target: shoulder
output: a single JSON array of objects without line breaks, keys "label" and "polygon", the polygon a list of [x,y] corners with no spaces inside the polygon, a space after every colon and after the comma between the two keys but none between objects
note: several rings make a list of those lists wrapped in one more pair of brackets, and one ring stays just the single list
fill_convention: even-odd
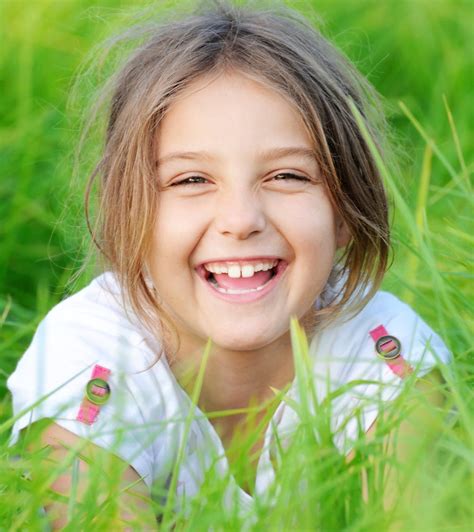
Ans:
[{"label": "shoulder", "polygon": [[[157,347],[143,328],[138,325],[131,312],[126,312],[122,304],[120,288],[113,273],[105,273],[95,279],[86,287],[53,307],[40,324],[37,329],[27,354],[33,350],[36,357],[46,356],[61,351],[61,360],[66,364],[74,364],[78,362],[82,365],[97,363],[116,365],[121,365],[123,370],[138,370],[143,369],[153,362],[154,351]],[[130,356],[131,349],[135,356]]]},{"label": "shoulder", "polygon": [[399,339],[401,346],[401,355],[413,365],[420,376],[428,371],[435,365],[439,363],[448,364],[451,360],[451,354],[442,339],[409,305],[403,302],[391,293],[379,291],[359,314],[353,318],[352,327],[356,327],[367,340],[367,336],[372,347],[375,352],[375,344],[370,332],[379,326],[383,326],[389,335]]},{"label": "shoulder", "polygon": [[[422,377],[440,364],[448,364],[451,360],[451,354],[442,340],[424,320],[409,306],[390,293],[379,291],[360,312],[349,318],[339,320],[315,335],[311,343],[311,349],[314,361],[315,383],[319,398],[325,398],[331,393],[332,419],[336,433],[335,441],[341,448],[348,449],[357,436],[360,426],[366,432],[375,420],[383,403],[391,402],[401,393],[405,381],[392,371],[387,362],[377,355],[375,348],[375,342],[370,333],[378,327],[383,326],[389,335],[399,340],[403,357],[413,369],[416,377]],[[341,389],[344,393],[332,393]]]},{"label": "shoulder", "polygon": [[[170,409],[165,400],[175,405],[173,384],[165,363],[157,359],[160,355],[159,346],[150,339],[131,314],[124,311],[118,285],[113,275],[108,273],[97,278],[85,288],[55,306],[40,324],[29,347],[22,357],[7,383],[12,395],[14,413],[16,420],[12,430],[12,441],[17,440],[20,430],[38,420],[48,418],[77,436],[89,439],[98,445],[113,451],[150,479],[152,476],[154,449],[143,443],[154,441],[151,428],[153,423],[158,425]],[[84,424],[78,416],[79,409],[84,397],[87,384],[91,378],[96,364],[109,370],[108,383],[111,391],[109,399],[100,409],[99,417],[92,425]]]},{"label": "shoulder", "polygon": [[140,326],[138,320],[131,310],[127,312],[123,305],[120,287],[114,275],[109,272],[98,277],[82,290],[62,301],[50,311],[41,325],[45,328],[54,329],[55,333],[60,334],[66,329],[70,332],[75,330],[75,334],[93,343],[100,344],[104,341],[126,342],[127,345],[138,345],[151,341],[145,330]]},{"label": "shoulder", "polygon": [[389,292],[379,291],[360,312],[352,316],[343,316],[325,329],[316,334],[312,342],[312,349],[318,361],[325,360],[332,368],[332,374],[342,383],[351,379],[371,375],[379,378],[392,376],[385,362],[376,355],[375,343],[370,334],[376,327],[383,326],[389,335],[397,338],[400,342],[403,357],[414,367],[420,376],[426,373],[438,363],[449,363],[451,354],[442,340],[424,320],[408,305]]},{"label": "shoulder", "polygon": [[[94,366],[98,365],[108,369],[115,389],[148,389],[156,384],[154,380],[158,374],[162,378],[162,364],[147,372],[160,355],[159,350],[149,340],[145,331],[133,322],[133,316],[125,311],[121,304],[119,287],[113,274],[107,273],[95,279],[85,288],[56,305],[40,323],[28,348],[19,361],[15,370],[6,383],[12,394],[15,413],[43,398],[48,397],[34,410],[38,413],[49,405],[48,413],[76,404],[82,400],[86,383],[91,377]],[[118,382],[125,379],[128,386],[119,386]],[[74,415],[71,409],[67,415]],[[114,399],[119,395],[115,392]]]},{"label": "shoulder", "polygon": [[160,348],[138,324],[133,322],[133,315],[125,311],[121,303],[121,294],[114,276],[110,273],[106,273],[93,280],[88,286],[58,304],[47,314],[38,327],[30,345],[19,361],[15,371],[8,380],[8,386],[17,397],[23,394],[33,396],[48,392],[82,372],[91,373],[88,369],[97,364],[111,370],[113,374],[125,374],[134,375],[151,367],[160,355]]}]

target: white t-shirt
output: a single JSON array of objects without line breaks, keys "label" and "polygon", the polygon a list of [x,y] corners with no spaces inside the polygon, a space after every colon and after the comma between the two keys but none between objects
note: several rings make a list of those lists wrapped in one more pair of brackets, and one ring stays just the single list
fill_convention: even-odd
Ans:
[{"label": "white t-shirt", "polygon": [[[184,445],[184,456],[178,476],[177,499],[183,503],[196,495],[207,471],[211,466],[228,479],[230,501],[238,499],[245,508],[251,504],[252,498],[238,486],[230,473],[222,443],[210,422],[197,407],[189,428],[185,429],[192,403],[171,372],[164,355],[155,363],[159,347],[144,330],[128,318],[121,305],[119,288],[113,274],[107,273],[95,279],[90,285],[53,308],[39,326],[31,344],[6,383],[13,396],[14,416],[35,405],[17,419],[12,430],[12,443],[16,441],[20,430],[39,419],[50,418],[66,429],[116,454],[133,467],[149,486],[156,482],[164,487],[169,480],[179,445]],[[411,308],[389,293],[379,291],[364,309],[353,318],[324,328],[311,340],[310,351],[314,385],[319,403],[332,391],[352,381],[375,381],[356,384],[332,401],[332,428],[335,433],[335,444],[344,454],[349,451],[358,434],[358,422],[366,432],[376,418],[380,402],[392,401],[401,390],[402,381],[376,353],[369,332],[380,324],[401,341],[403,356],[415,369],[418,376],[424,376],[438,361],[449,363],[451,356],[443,342]],[[257,468],[255,492],[263,494],[275,477],[269,451],[276,431],[283,438],[292,431],[299,421],[290,401],[283,401],[278,407],[266,432],[263,450]],[[109,381],[111,392],[108,402],[102,406],[97,420],[91,426],[75,420],[95,363],[112,370]],[[298,402],[296,378],[287,395]]]}]

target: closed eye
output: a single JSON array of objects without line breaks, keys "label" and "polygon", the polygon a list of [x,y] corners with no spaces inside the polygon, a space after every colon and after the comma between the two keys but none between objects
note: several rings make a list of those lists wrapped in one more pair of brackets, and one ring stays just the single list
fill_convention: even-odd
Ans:
[{"label": "closed eye", "polygon": [[289,172],[283,172],[273,176],[273,180],[274,179],[278,181],[290,180],[305,181],[307,182],[311,180],[310,179],[304,176],[297,174],[296,174]]},{"label": "closed eye", "polygon": [[[301,175],[289,172],[282,172],[270,178],[276,181],[291,181],[308,182],[312,181],[308,177]],[[210,183],[207,179],[201,176],[191,176],[187,178],[175,182],[170,185],[175,186],[186,185],[184,186],[193,185],[200,185]]]},{"label": "closed eye", "polygon": [[172,182],[171,186],[186,185],[194,185],[205,184],[208,182],[206,178],[199,176],[192,176],[173,183]]}]

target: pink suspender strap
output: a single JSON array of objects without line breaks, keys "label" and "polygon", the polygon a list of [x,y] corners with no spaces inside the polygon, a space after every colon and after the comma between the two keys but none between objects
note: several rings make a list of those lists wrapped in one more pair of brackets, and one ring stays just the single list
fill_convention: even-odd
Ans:
[{"label": "pink suspender strap", "polygon": [[402,379],[413,373],[413,369],[401,354],[401,342],[396,337],[389,335],[387,331],[383,325],[379,325],[369,333],[375,343],[375,349],[378,356],[384,360],[392,371]]},{"label": "pink suspender strap", "polygon": [[93,424],[96,420],[100,411],[100,407],[108,401],[111,392],[109,384],[107,382],[111,372],[109,369],[99,365],[95,365],[92,371],[91,378],[86,386],[86,392],[79,409],[76,419],[77,420],[89,425]]},{"label": "pink suspender strap", "polygon": [[97,378],[101,379],[106,380],[109,378],[111,371],[108,369],[104,367],[99,365],[95,365],[93,369],[91,377],[92,379]]}]

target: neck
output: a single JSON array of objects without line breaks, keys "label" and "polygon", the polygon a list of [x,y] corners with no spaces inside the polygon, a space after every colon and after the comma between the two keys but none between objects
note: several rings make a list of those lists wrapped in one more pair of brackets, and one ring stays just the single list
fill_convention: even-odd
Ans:
[{"label": "neck", "polygon": [[[234,351],[212,346],[204,374],[203,382],[198,402],[199,407],[208,414],[219,413],[215,416],[209,416],[211,422],[220,436],[227,453],[233,448],[232,442],[238,441],[239,437],[254,432],[256,428],[267,416],[272,414],[277,405],[277,401],[272,400],[275,396],[273,389],[282,390],[291,382],[294,376],[294,369],[290,339],[289,334],[277,342],[262,349],[251,351]],[[202,360],[204,348],[189,350],[182,347],[170,367],[178,381],[191,397]],[[259,430],[261,434],[252,451],[258,451],[263,441],[262,425]],[[244,409],[245,411],[238,413],[228,411]],[[183,352],[188,354],[186,357],[181,356]],[[188,356],[192,352],[195,356]],[[228,456],[231,462],[232,457]]]},{"label": "neck", "polygon": [[[260,405],[271,399],[274,395],[272,388],[280,390],[286,387],[292,380],[294,376],[294,371],[290,339],[289,334],[274,343],[259,350],[247,351],[233,351],[213,345],[206,365],[202,387],[198,404],[204,411],[211,412],[246,408],[253,405]],[[182,345],[171,366],[172,370],[178,381],[188,393],[192,394],[203,353],[205,347],[191,349]],[[187,353],[185,358],[182,353]]]}]

